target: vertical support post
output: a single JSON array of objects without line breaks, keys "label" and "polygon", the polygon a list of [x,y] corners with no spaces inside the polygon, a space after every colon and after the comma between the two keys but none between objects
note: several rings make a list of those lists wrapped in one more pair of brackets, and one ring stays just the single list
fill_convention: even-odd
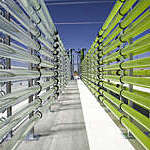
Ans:
[{"label": "vertical support post", "polygon": [[[8,81],[6,84],[6,91],[7,95],[9,93],[11,93],[11,81]],[[6,69],[11,69],[11,59],[7,58],[6,59]],[[7,118],[11,116],[12,116],[12,106],[11,106],[7,108]],[[10,131],[9,136],[12,137],[13,136],[12,131]]]},{"label": "vertical support post", "polygon": [[[50,77],[46,77],[46,82],[50,81]],[[50,87],[47,87],[46,90],[46,92],[50,90]],[[46,57],[47,62],[48,61],[48,57]],[[49,70],[48,68],[47,70]]]},{"label": "vertical support post", "polygon": [[88,61],[86,62],[87,66],[87,71],[86,69],[87,73],[87,79],[89,79],[89,68],[90,68],[88,64],[89,62],[89,57],[88,55],[87,58]]},{"label": "vertical support post", "polygon": [[[11,93],[11,81],[8,81],[6,84],[6,93]],[[11,59],[10,58],[6,58],[6,69],[11,69]],[[7,117],[11,116],[12,114],[12,106],[11,106],[7,108]]]},{"label": "vertical support post", "polygon": [[81,63],[84,59],[84,54],[85,56],[84,51],[87,49],[83,48],[82,48],[80,52],[80,57]]},{"label": "vertical support post", "polygon": [[[129,91],[132,92],[133,92],[133,84],[129,84]],[[129,76],[133,76],[133,69],[132,67],[129,71]],[[130,53],[129,60],[133,60],[133,55],[134,54]],[[134,104],[133,103],[132,101],[128,101],[130,102],[130,106]]]},{"label": "vertical support post", "polygon": [[[6,93],[11,93],[11,83],[12,85],[11,81],[8,81],[6,84]],[[6,69],[11,69],[11,59],[10,58],[6,58]],[[11,106],[7,108],[7,118],[11,116],[12,116],[12,106]],[[10,36],[6,35],[4,41],[4,42],[6,45],[10,45]],[[10,13],[6,11],[4,15],[5,18],[9,21],[10,21]],[[13,135],[11,130],[9,134],[11,138]]]},{"label": "vertical support post", "polygon": [[73,56],[72,49],[70,49],[70,56],[71,62],[70,60],[71,64],[70,68],[71,70],[71,80],[73,80]]},{"label": "vertical support post", "polygon": [[[129,91],[132,92],[133,92],[133,84],[129,84]],[[132,67],[129,71],[129,76],[133,76],[133,69]],[[131,52],[129,55],[129,60],[133,60],[133,54]],[[131,38],[129,41],[129,44],[133,44],[131,43],[133,42]],[[131,104],[133,107],[133,102],[129,101],[131,107]]]},{"label": "vertical support post", "polygon": [[[109,69],[107,74],[110,75],[111,75],[111,71]],[[110,90],[108,89],[107,90],[107,91],[110,95]],[[109,61],[107,65],[110,65]],[[108,83],[110,83],[110,80],[108,80]]]},{"label": "vertical support post", "polygon": [[[34,136],[34,126],[30,131],[29,135],[32,139]],[[33,79],[30,79],[28,82],[28,87],[32,87],[33,85]],[[33,100],[33,95],[31,95],[30,97],[29,95],[28,101],[30,104]],[[33,70],[33,65],[31,62],[28,67],[29,70]],[[31,118],[33,116],[33,112],[29,114],[29,118]],[[31,48],[30,52],[32,56],[33,54],[33,50]]]},{"label": "vertical support post", "polygon": [[[133,84],[129,84],[129,91],[132,92],[133,92]],[[132,67],[129,71],[129,76],[133,76],[133,69]],[[128,105],[132,108],[133,106],[133,102],[132,101],[128,101]],[[133,60],[133,55],[131,52],[129,55],[129,60]],[[128,40],[130,41],[128,43],[129,45],[133,43],[133,39],[132,38]],[[128,131],[128,135],[129,137],[133,137],[133,136],[130,131]],[[132,121],[132,119],[133,118],[129,117],[130,121]],[[132,7],[131,6],[130,11],[132,11]],[[132,26],[132,25],[133,24],[129,25]]]},{"label": "vertical support post", "polygon": [[[82,48],[80,52],[80,72],[81,74],[82,70],[81,64],[84,59],[84,51],[87,49]],[[81,75],[80,76],[81,78]]]},{"label": "vertical support post", "polygon": [[80,58],[80,52],[79,52],[77,57],[78,59],[77,58],[78,70],[78,75],[80,75],[80,61],[79,56]]},{"label": "vertical support post", "polygon": [[74,56],[72,52],[72,77],[74,80]]},{"label": "vertical support post", "polygon": [[58,75],[59,85],[58,83],[59,89],[58,93],[59,92],[61,95],[63,84],[62,86],[63,80],[63,73],[60,71],[64,69],[62,69],[64,60],[62,58],[63,55],[61,49],[60,50],[60,51],[58,55],[59,59],[59,64]]},{"label": "vertical support post", "polygon": [[[91,81],[92,78],[92,74],[91,74],[91,64],[92,64],[91,56],[89,57],[89,79]],[[92,55],[92,54],[91,54]]]},{"label": "vertical support post", "polygon": [[78,64],[79,66],[78,61],[78,52],[77,55],[77,71],[79,75],[79,67]]},{"label": "vertical support post", "polygon": [[[9,93],[11,93],[11,81],[8,81],[6,84],[6,91],[7,95]],[[6,69],[11,69],[11,59],[7,58],[6,59]],[[12,106],[11,106],[7,108],[7,118],[11,116],[12,116]],[[9,136],[7,136],[11,138],[13,135],[12,130],[9,132]]]},{"label": "vertical support post", "polygon": [[[132,92],[133,92],[133,84],[129,84],[129,91]],[[128,104],[132,109],[133,105],[133,102],[129,100],[128,99]],[[132,67],[129,71],[129,76],[133,76],[133,69]],[[129,55],[129,60],[133,60],[133,55],[131,52]],[[129,132],[131,131],[128,131],[128,135],[129,137],[133,137],[131,133]],[[131,43],[133,42],[131,38],[129,41],[129,44],[133,44]],[[129,116],[130,120],[131,122],[132,120],[131,116],[130,118]]]}]

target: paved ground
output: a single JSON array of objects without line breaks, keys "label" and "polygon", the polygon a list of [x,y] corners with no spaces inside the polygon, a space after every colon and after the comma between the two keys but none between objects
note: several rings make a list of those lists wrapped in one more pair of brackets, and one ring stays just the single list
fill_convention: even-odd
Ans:
[{"label": "paved ground", "polygon": [[[17,150],[90,150],[121,150],[134,150],[132,149],[141,150],[145,150],[134,138],[128,139],[122,134],[128,132],[120,123],[111,113],[107,108],[99,104],[95,98],[89,91],[85,85],[78,79],[78,87],[76,81],[71,81],[68,86],[64,91],[57,104],[53,105],[52,109],[55,112],[51,112],[47,109],[43,115],[43,118],[36,124],[35,129],[35,134],[40,136],[38,140],[30,141],[25,141],[21,144]],[[0,144],[0,150],[7,150],[3,149],[7,143],[3,145]],[[84,128],[86,123],[86,129]]]},{"label": "paved ground", "polygon": [[76,81],[71,81],[71,82],[64,92],[60,98],[61,105],[57,106],[58,107],[54,106],[51,108],[56,111],[53,113],[49,112],[45,113],[43,117],[38,123],[35,127],[35,134],[40,135],[40,136],[39,140],[35,141],[25,141],[19,146],[18,150],[89,150],[89,146],[88,142],[87,137],[85,126],[82,109],[81,105],[79,92]]}]

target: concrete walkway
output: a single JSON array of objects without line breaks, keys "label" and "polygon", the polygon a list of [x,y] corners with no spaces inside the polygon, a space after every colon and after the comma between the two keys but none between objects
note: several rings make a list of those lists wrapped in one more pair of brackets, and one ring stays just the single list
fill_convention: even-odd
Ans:
[{"label": "concrete walkway", "polygon": [[44,114],[42,119],[39,121],[35,127],[35,134],[40,135],[40,138],[36,141],[25,141],[19,146],[18,150],[89,150],[89,146],[86,131],[85,126],[82,109],[81,105],[80,96],[77,84],[77,81],[71,81],[71,83],[66,88],[63,93],[59,100],[60,100],[61,104],[56,106],[53,106],[52,109],[56,111],[50,112],[48,111]]},{"label": "concrete walkway", "polygon": [[[78,85],[80,93],[80,98],[83,109],[83,113],[86,126],[87,134],[88,137],[90,150],[134,150],[135,148],[133,147],[129,141],[123,134],[121,130],[122,126],[121,125],[119,129],[119,125],[120,123],[114,116],[113,118],[112,114],[110,118],[110,113],[106,107],[102,107],[100,104],[85,85],[84,85],[82,81],[78,80]],[[114,123],[114,119],[118,121],[119,123],[119,124]],[[137,150],[143,150],[141,149],[135,149]]]},{"label": "concrete walkway", "polygon": [[[38,135],[38,139],[30,141],[24,140],[17,150],[111,150],[143,150],[142,146],[134,139],[127,139],[123,133],[127,133],[127,131],[113,115],[104,106],[99,104],[99,103],[89,90],[84,84],[81,80],[75,80],[70,82],[59,98],[58,102],[51,106],[54,112],[50,112],[48,108],[43,114],[43,116],[35,126],[35,135]],[[0,146],[0,150],[4,150]]]}]

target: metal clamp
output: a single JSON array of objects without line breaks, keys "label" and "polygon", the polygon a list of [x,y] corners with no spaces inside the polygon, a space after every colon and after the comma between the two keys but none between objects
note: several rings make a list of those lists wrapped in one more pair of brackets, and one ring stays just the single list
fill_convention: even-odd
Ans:
[{"label": "metal clamp", "polygon": [[[37,40],[41,35],[42,34],[40,30],[38,28],[39,31],[36,36]],[[40,23],[40,22],[39,21],[39,23]]]},{"label": "metal clamp", "polygon": [[119,54],[121,55],[123,59],[126,59],[126,55],[123,55],[122,52],[122,48],[119,49]]},{"label": "metal clamp", "polygon": [[37,8],[33,7],[36,12],[38,12],[41,8],[41,4],[38,3],[39,7],[40,8],[35,9]]},{"label": "metal clamp", "polygon": [[38,115],[40,119],[41,118],[43,117],[43,116],[42,112],[38,110],[36,110],[34,114]]},{"label": "metal clamp", "polygon": [[118,12],[120,16],[121,15],[123,18],[125,14],[122,14],[121,12],[121,8],[123,7],[121,7]]},{"label": "metal clamp", "polygon": [[38,95],[37,98],[40,104],[39,107],[43,107],[42,106],[43,101]]},{"label": "metal clamp", "polygon": [[121,25],[121,21],[119,24],[119,28],[123,30],[127,27],[122,27]]},{"label": "metal clamp", "polygon": [[121,108],[124,103],[122,101],[120,105],[119,104],[119,108],[122,112],[123,111],[122,108]]},{"label": "metal clamp", "polygon": [[39,52],[41,49],[42,48],[40,42],[38,40],[37,42],[39,46],[39,49],[35,51]]},{"label": "metal clamp", "polygon": [[37,95],[39,95],[42,90],[42,87],[40,83],[38,82],[36,82],[36,85],[38,85],[40,89],[36,94]]},{"label": "metal clamp", "polygon": [[38,26],[41,22],[42,21],[40,17],[38,15],[39,21],[35,23],[37,24]]},{"label": "metal clamp", "polygon": [[127,0],[118,0],[123,3]]},{"label": "metal clamp", "polygon": [[119,118],[120,125],[121,124],[123,127],[122,121],[121,123],[122,118],[127,118],[127,116],[123,115]]}]

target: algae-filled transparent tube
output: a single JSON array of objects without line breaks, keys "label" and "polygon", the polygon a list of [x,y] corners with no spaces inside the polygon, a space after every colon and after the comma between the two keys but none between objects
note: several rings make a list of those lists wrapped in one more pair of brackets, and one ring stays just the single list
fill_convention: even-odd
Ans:
[{"label": "algae-filled transparent tube", "polygon": [[[35,94],[40,91],[40,89],[39,85],[34,85],[34,86],[27,88],[25,88],[20,90],[14,91],[16,92],[9,93],[5,95],[0,97],[0,112],[4,110],[10,106],[13,106],[19,103],[24,101],[25,100],[30,96],[33,94]],[[42,88],[41,90],[43,91],[44,90],[48,87],[52,87],[53,83],[54,83],[52,79],[51,81],[42,83],[40,83],[40,85]]]},{"label": "algae-filled transparent tube", "polygon": [[38,50],[40,47],[38,43],[29,36],[29,33],[25,32],[27,31],[22,30],[22,28],[14,22],[13,21],[9,21],[0,15],[0,31],[1,31],[6,34],[10,35],[11,37],[12,38],[26,45],[31,48],[36,49]]},{"label": "algae-filled transparent tube", "polygon": [[[0,69],[0,82],[13,81],[22,81],[20,80],[24,81],[25,80],[38,78],[40,75],[40,73],[38,71],[34,71],[25,69]],[[46,71],[42,70],[41,72],[41,77],[51,77],[55,74],[54,73],[53,71]]]},{"label": "algae-filled transparent tube", "polygon": [[[30,32],[34,35],[38,37],[39,37],[39,38],[41,41],[42,42],[47,46],[50,46],[50,44],[46,38],[45,40],[45,38],[42,33],[41,35],[40,32],[38,28],[33,24],[29,17],[27,17],[21,8],[17,5],[15,1],[11,0],[7,0],[3,2],[2,1],[2,6],[5,8],[15,16],[13,17],[16,17],[28,30]],[[51,46],[50,48],[52,48]]]},{"label": "algae-filled transparent tube", "polygon": [[[113,31],[107,38],[103,43],[103,46],[105,46],[116,36],[125,28],[131,23],[132,23],[133,20],[137,18],[135,17],[137,17],[146,9],[150,6],[150,1],[148,0],[140,0],[136,5],[127,15],[117,27]],[[138,30],[137,31],[138,33]]]},{"label": "algae-filled transparent tube", "polygon": [[32,55],[23,48],[13,44],[9,45],[11,46],[1,43],[0,44],[0,48],[1,48],[0,52],[0,56],[2,57],[14,59],[20,61],[22,61],[35,64],[39,64],[40,60],[39,62],[39,58],[33,55]]},{"label": "algae-filled transparent tube", "polygon": [[35,99],[32,103],[28,104],[22,109],[18,112],[16,112],[13,116],[12,115],[10,119],[8,118],[10,120],[6,120],[6,125],[1,128],[0,134],[0,138],[1,140],[4,136],[5,135],[11,131],[11,129],[15,127],[20,121],[24,119],[24,117],[28,115],[37,108],[41,105],[41,99],[43,103],[45,101],[46,101],[49,96],[54,92],[54,89],[50,89],[50,90],[42,94],[39,98]]},{"label": "algae-filled transparent tube", "polygon": [[4,1],[0,1],[2,6],[3,7],[12,14],[15,18],[19,20],[21,24],[25,26],[33,35],[38,35],[39,33],[39,31],[30,19],[23,11],[15,1],[11,0],[6,0]]}]

